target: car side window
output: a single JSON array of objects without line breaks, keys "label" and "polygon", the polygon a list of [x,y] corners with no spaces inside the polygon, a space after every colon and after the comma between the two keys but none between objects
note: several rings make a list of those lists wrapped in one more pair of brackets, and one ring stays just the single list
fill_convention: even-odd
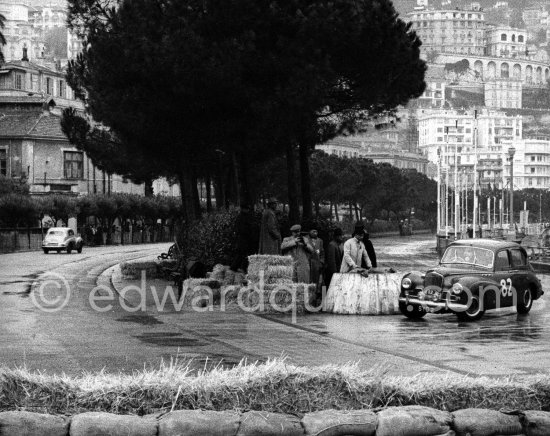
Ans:
[{"label": "car side window", "polygon": [[512,261],[512,265],[515,267],[519,267],[526,266],[527,262],[527,260],[525,254],[519,249],[513,249],[509,252],[511,253]]},{"label": "car side window", "polygon": [[503,250],[498,252],[496,257],[495,264],[495,270],[498,271],[505,271],[510,269],[509,259],[508,258],[508,254],[506,250]]},{"label": "car side window", "polygon": [[69,230],[68,232],[69,236],[74,236],[74,234],[73,230]]}]

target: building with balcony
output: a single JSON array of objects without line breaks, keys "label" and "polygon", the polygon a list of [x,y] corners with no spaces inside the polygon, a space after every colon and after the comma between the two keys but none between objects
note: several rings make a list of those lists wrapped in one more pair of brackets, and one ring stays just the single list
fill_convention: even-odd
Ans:
[{"label": "building with balcony", "polygon": [[442,10],[422,9],[408,13],[406,19],[412,23],[412,27],[423,42],[422,49],[425,54],[430,52],[481,55],[486,54],[485,31],[486,25],[483,11],[477,7],[468,10],[446,9]]},{"label": "building with balcony", "polygon": [[484,94],[485,106],[492,108],[522,108],[522,81],[515,79],[495,79],[484,82]]},{"label": "building with balcony", "polygon": [[522,138],[522,116],[508,116],[502,112],[484,109],[480,111],[472,110],[459,111],[455,110],[429,110],[419,110],[418,118],[419,126],[419,148],[425,154],[429,161],[436,163],[439,155],[443,158],[443,163],[447,164],[454,154],[462,155],[465,162],[474,161],[475,149],[480,153],[484,152],[499,152],[503,141],[515,140]]},{"label": "building with balcony", "polygon": [[19,60],[26,56],[29,59],[38,59],[43,55],[44,49],[44,43],[41,30],[35,27],[29,17],[29,11],[30,7],[23,4],[0,2],[0,13],[6,18],[3,33],[6,40],[6,44],[2,49],[3,54],[6,61]]},{"label": "building with balcony", "polygon": [[26,61],[18,61],[5,64],[0,68],[0,175],[12,178],[24,179],[29,183],[31,195],[40,195],[54,193],[72,195],[119,192],[144,194],[145,185],[137,185],[125,180],[120,175],[109,175],[98,169],[85,154],[70,143],[61,129],[61,110],[69,106],[83,111],[83,104],[74,98],[74,94],[65,81],[64,72],[57,71]]},{"label": "building with balcony", "polygon": [[513,58],[524,59],[528,58],[527,45],[527,31],[523,29],[519,29],[506,26],[491,26],[486,29],[487,51],[487,55],[495,57]]},{"label": "building with balcony", "polygon": [[368,134],[345,137],[339,137],[329,141],[327,143],[317,146],[317,149],[336,156],[347,158],[367,158],[372,160],[376,163],[387,163],[401,169],[414,169],[423,174],[427,174],[428,170],[428,160],[422,153],[409,151],[403,148],[403,144],[400,143],[399,132],[392,130],[388,130],[383,132],[373,132]]}]

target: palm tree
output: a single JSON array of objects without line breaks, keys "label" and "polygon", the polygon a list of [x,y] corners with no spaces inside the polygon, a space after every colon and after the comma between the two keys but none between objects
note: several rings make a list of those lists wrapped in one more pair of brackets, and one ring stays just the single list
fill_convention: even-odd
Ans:
[{"label": "palm tree", "polygon": [[6,45],[6,40],[2,32],[2,29],[4,29],[6,19],[4,15],[0,14],[0,63],[1,65],[4,61],[4,56],[2,50],[2,46]]}]

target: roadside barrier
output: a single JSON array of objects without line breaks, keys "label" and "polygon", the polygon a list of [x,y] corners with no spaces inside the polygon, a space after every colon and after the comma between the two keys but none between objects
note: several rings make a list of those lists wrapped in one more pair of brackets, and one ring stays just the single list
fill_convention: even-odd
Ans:
[{"label": "roadside barrier", "polygon": [[138,436],[285,436],[340,436],[349,435],[372,436],[550,436],[550,412],[540,411],[499,411],[487,409],[464,409],[453,412],[442,411],[422,406],[404,406],[373,410],[360,410],[348,411],[326,410],[306,414],[300,419],[292,415],[253,411],[246,412],[224,411],[181,410],[144,416],[121,415],[99,412],[86,412],[69,417],[49,415],[23,411],[0,412],[0,436],[96,436],[115,435]]}]

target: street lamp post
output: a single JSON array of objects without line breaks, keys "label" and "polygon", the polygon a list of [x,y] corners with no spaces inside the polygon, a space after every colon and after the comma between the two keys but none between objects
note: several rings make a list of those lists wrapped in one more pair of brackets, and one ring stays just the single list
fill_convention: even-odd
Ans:
[{"label": "street lamp post", "polygon": [[514,213],[513,192],[514,194],[513,185],[513,180],[514,175],[513,170],[513,160],[515,153],[516,149],[512,146],[513,147],[510,147],[508,151],[510,158],[510,213],[510,221],[511,227],[514,222]]}]

